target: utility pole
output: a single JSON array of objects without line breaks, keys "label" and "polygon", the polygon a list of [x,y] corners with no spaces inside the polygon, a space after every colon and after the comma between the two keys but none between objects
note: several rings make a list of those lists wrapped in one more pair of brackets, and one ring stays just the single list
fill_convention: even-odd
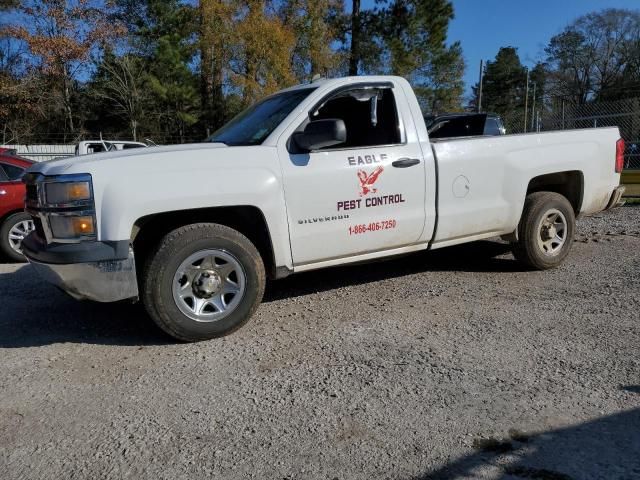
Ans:
[{"label": "utility pole", "polygon": [[358,75],[358,69],[360,57],[360,42],[359,42],[361,33],[360,0],[352,0],[351,27],[351,39],[349,65],[349,75],[354,76]]},{"label": "utility pole", "polygon": [[528,104],[529,83],[529,70],[527,67],[526,82],[525,105],[524,118],[524,133],[528,132],[527,131],[527,124]]},{"label": "utility pole", "polygon": [[536,82],[532,82],[533,84],[532,106],[531,123],[531,131],[533,131],[535,126],[535,116],[536,108],[535,110],[536,104],[536,86],[537,88]]},{"label": "utility pole", "polygon": [[482,111],[482,99],[483,87],[484,67],[484,63],[482,59],[480,62],[479,81],[478,96],[477,109],[477,113],[481,113]]}]

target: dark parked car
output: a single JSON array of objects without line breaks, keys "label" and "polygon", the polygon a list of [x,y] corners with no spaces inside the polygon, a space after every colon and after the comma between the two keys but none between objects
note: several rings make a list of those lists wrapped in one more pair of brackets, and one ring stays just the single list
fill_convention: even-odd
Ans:
[{"label": "dark parked car", "polygon": [[11,260],[21,262],[25,260],[20,250],[21,243],[25,236],[33,230],[34,226],[30,216],[24,212],[25,186],[21,180],[26,169],[35,162],[16,156],[16,151],[0,148],[0,252]]},{"label": "dark parked car", "polygon": [[624,169],[640,169],[640,141],[630,142],[626,142],[624,156],[625,154],[625,162]]},{"label": "dark parked car", "polygon": [[497,114],[483,113],[454,113],[440,115],[433,117],[425,117],[425,120],[430,138],[447,138],[477,136],[487,136],[504,135],[506,132],[501,118]]}]

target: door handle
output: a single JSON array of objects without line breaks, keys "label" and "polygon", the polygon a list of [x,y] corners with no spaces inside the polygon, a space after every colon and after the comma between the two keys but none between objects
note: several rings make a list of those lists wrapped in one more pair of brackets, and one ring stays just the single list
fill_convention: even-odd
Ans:
[{"label": "door handle", "polygon": [[398,168],[406,168],[417,165],[420,163],[420,159],[414,158],[402,158],[392,162],[392,166]]},{"label": "door handle", "polygon": [[6,190],[0,190],[0,195],[5,195],[7,194]]}]

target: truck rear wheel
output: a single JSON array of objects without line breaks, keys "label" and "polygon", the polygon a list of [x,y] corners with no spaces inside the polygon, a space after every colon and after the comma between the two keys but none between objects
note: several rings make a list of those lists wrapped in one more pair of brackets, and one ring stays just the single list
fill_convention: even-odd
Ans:
[{"label": "truck rear wheel", "polygon": [[516,259],[528,266],[541,270],[554,268],[561,264],[567,256],[572,246],[575,228],[575,217],[573,208],[567,199],[562,195],[552,192],[536,192],[527,196],[518,228],[518,241],[514,246],[513,252]]},{"label": "truck rear wheel", "polygon": [[226,335],[238,329],[248,321],[260,304],[265,288],[265,271],[262,259],[256,248],[245,236],[226,226],[210,223],[199,223],[180,227],[165,236],[147,263],[141,282],[142,300],[149,314],[162,330],[180,341],[199,341]]}]

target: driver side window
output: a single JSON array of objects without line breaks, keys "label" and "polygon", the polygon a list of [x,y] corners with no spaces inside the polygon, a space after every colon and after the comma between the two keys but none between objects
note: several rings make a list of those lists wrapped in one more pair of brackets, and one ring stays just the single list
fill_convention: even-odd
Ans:
[{"label": "driver side window", "polygon": [[324,119],[342,119],[346,127],[347,139],[345,143],[323,149],[366,147],[399,144],[403,142],[402,141],[397,109],[392,89],[388,88],[373,89],[369,88],[363,88],[346,91],[329,100],[310,116],[312,121]]}]

